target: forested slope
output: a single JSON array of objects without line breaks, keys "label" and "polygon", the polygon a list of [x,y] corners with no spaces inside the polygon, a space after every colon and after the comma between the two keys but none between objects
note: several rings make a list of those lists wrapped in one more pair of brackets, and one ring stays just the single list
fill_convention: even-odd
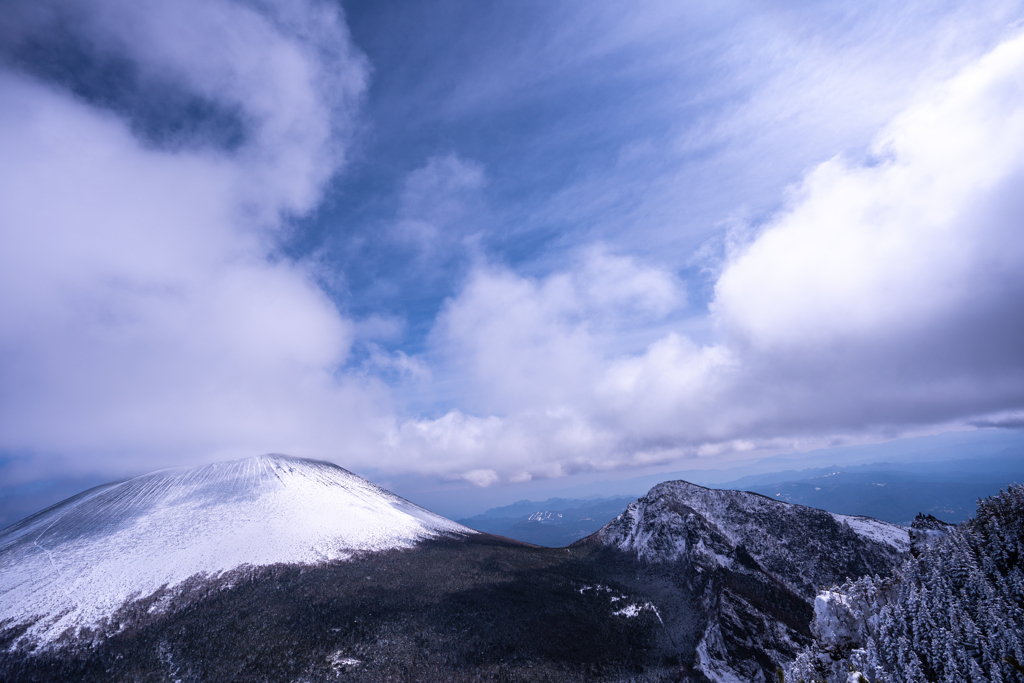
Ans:
[{"label": "forested slope", "polygon": [[979,683],[1024,681],[1024,486],[1017,485],[979,503],[976,517],[954,528],[921,516],[914,522],[914,551],[892,578],[865,577],[818,596],[815,605],[815,620],[811,627],[817,641],[800,655],[787,672],[787,680],[841,682],[860,679],[888,683],[917,683],[922,681]]}]

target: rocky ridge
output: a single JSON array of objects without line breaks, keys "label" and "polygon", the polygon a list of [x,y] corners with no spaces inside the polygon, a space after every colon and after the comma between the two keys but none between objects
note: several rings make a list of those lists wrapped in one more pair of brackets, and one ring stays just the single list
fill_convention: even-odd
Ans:
[{"label": "rocky ridge", "polygon": [[820,590],[865,575],[889,576],[911,549],[908,529],[869,518],[844,516],[779,501],[749,492],[712,490],[682,481],[661,483],[598,532],[581,542],[615,549],[638,558],[652,574],[668,572],[699,596],[700,609],[708,616],[696,649],[698,669],[710,680],[725,683],[768,680],[810,642],[811,603]]}]

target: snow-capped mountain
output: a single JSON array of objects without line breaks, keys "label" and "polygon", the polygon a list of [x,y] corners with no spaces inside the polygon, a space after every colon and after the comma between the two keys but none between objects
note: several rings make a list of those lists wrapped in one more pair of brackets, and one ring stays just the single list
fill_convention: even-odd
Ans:
[{"label": "snow-capped mountain", "polygon": [[683,481],[670,481],[657,485],[594,535],[591,541],[613,546],[632,552],[647,561],[669,561],[685,559],[708,565],[732,566],[731,557],[740,546],[763,568],[799,594],[812,599],[818,589],[843,581],[846,577],[879,571],[888,572],[911,548],[908,528],[870,518],[841,515],[771,499],[756,493],[710,489]]},{"label": "snow-capped mountain", "polygon": [[349,558],[355,554],[413,546],[424,539],[447,535],[468,535],[476,532],[421,508],[331,463],[270,455],[199,467],[170,469],[94,488],[0,531],[0,625],[32,624],[22,637],[39,642],[51,642],[70,629],[96,626],[128,602],[197,577],[214,577],[243,566],[308,565]]},{"label": "snow-capped mountain", "polygon": [[[0,680],[58,682],[161,680],[334,681],[455,681],[492,680],[761,682],[772,680],[813,642],[814,598],[817,591],[865,576],[889,577],[902,559],[911,556],[907,529],[865,518],[846,517],[738,491],[714,491],[683,482],[661,483],[596,533],[566,548],[539,547],[472,530],[426,511],[333,465],[275,455],[205,467],[164,471],[88,491],[0,532]],[[564,511],[548,508],[529,524],[553,526]]]},{"label": "snow-capped mountain", "polygon": [[782,667],[811,641],[808,626],[812,616],[812,601],[817,592],[857,576],[890,574],[910,550],[910,536],[906,528],[869,518],[845,516],[774,500],[755,493],[709,489],[682,481],[660,483],[611,522],[580,544],[613,548],[637,558],[651,577],[648,581],[667,580],[692,594],[692,605],[704,616],[697,628],[694,668],[714,682],[764,681]]}]

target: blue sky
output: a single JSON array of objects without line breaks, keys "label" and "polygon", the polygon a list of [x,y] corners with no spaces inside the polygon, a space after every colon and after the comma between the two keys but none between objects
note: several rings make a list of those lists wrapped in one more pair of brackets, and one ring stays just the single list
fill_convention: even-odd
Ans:
[{"label": "blue sky", "polygon": [[112,478],[159,468],[274,451],[328,459],[381,481],[530,490],[537,482],[709,467],[742,459],[977,427],[1015,428],[1024,423],[1024,255],[1020,224],[1024,149],[1024,7],[1019,2],[647,3],[558,3],[78,0],[15,3],[0,27],[0,309],[0,481],[27,488],[58,477]]}]

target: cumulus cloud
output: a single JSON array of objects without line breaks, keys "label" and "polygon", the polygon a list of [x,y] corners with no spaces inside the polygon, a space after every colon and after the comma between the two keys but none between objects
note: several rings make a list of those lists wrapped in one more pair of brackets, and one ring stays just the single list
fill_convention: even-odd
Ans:
[{"label": "cumulus cloud", "polygon": [[[506,480],[525,481],[535,477],[554,477],[589,468],[621,465],[623,460],[610,458],[617,435],[591,420],[600,402],[593,389],[608,354],[632,328],[659,322],[685,302],[684,285],[671,273],[595,247],[580,253],[573,269],[538,280],[525,278],[498,266],[482,265],[473,270],[461,295],[450,301],[438,319],[432,336],[433,360],[465,403],[482,412],[483,417],[455,409],[437,419],[411,420],[393,427],[389,446],[404,465],[435,474],[463,477],[477,484]],[[635,454],[631,462],[644,460],[643,454]]]},{"label": "cumulus cloud", "polygon": [[[855,166],[838,157],[816,168],[795,191],[791,206],[727,268],[717,283],[713,312],[729,342],[765,368],[763,379],[778,378],[795,399],[813,380],[833,402],[800,401],[800,409],[815,419],[834,410],[831,421],[939,421],[1018,405],[1024,343],[1024,249],[1020,241],[1024,188],[1024,88],[1018,75],[1024,62],[1024,37],[1008,41],[897,117],[878,139],[873,149],[874,163]],[[840,417],[837,407],[851,401],[862,405],[847,418]]]},{"label": "cumulus cloud", "polygon": [[[837,157],[814,168],[791,193],[786,206],[725,264],[710,307],[718,339],[701,345],[679,331],[669,332],[638,354],[612,353],[601,332],[629,330],[632,315],[650,322],[679,306],[679,287],[669,274],[597,252],[568,271],[537,280],[492,268],[479,268],[438,321],[435,342],[475,399],[477,417],[454,411],[436,420],[409,421],[394,430],[396,442],[414,450],[450,455],[452,469],[477,484],[727,452],[843,435],[894,434],[945,423],[1014,424],[1024,400],[1024,121],[1024,37],[1015,37],[922,95],[879,134],[866,163]],[[488,474],[475,466],[488,454]]]},{"label": "cumulus cloud", "polygon": [[[324,455],[367,444],[367,425],[387,409],[387,394],[378,382],[337,374],[348,354],[354,328],[315,284],[310,268],[274,257],[275,237],[290,216],[310,210],[319,199],[324,183],[340,166],[366,79],[365,61],[353,50],[338,7],[322,2],[94,2],[23,4],[6,24],[0,79],[0,333],[0,450],[64,458],[64,466],[120,471],[270,449]],[[159,92],[166,111],[146,105]],[[50,61],[33,59],[41,45]]]},{"label": "cumulus cloud", "polygon": [[681,283],[674,275],[662,269],[646,267],[631,258],[612,255],[599,247],[583,253],[574,269],[539,280],[524,278],[502,268],[482,266],[472,273],[462,293],[448,304],[439,317],[432,338],[446,368],[455,375],[473,378],[467,385],[468,399],[483,409],[505,413],[530,407],[542,410],[574,401],[605,348],[617,342],[618,336],[631,326],[660,320],[686,299]]}]

